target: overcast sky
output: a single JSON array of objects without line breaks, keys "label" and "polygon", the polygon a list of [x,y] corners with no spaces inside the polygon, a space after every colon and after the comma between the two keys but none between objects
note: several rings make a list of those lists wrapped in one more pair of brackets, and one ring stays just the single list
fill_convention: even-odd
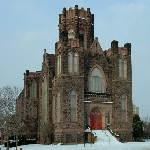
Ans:
[{"label": "overcast sky", "polygon": [[104,0],[106,1],[98,0],[52,0],[0,0],[0,87],[7,85],[23,87],[23,74],[27,69],[33,72],[41,70],[44,48],[46,48],[48,53],[54,54],[55,50],[55,44],[58,40],[58,24],[59,18],[58,14],[62,13],[63,7],[67,9],[70,7],[74,8],[74,6],[78,4],[78,8],[84,7],[84,9],[90,8],[92,13],[94,13],[94,17],[95,37],[97,37],[103,50],[110,48],[112,40],[119,40],[119,47],[123,47],[126,42],[130,42],[132,45],[132,63],[133,99],[134,104],[140,107],[140,116],[143,117],[149,115],[150,117],[150,96],[149,98],[150,90],[149,86],[150,84],[150,16],[150,0]]}]

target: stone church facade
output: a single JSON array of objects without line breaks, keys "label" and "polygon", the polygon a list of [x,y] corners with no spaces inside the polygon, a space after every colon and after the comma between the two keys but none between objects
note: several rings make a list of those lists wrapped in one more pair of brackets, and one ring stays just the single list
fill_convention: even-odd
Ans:
[{"label": "stone church facade", "polygon": [[111,43],[111,48],[107,50],[103,51],[97,38],[94,38],[94,15],[90,13],[90,9],[84,10],[84,8],[78,9],[77,4],[74,9],[70,8],[67,11],[65,7],[59,16],[59,41],[55,43],[55,55],[47,53],[45,48],[43,58],[42,67],[42,71],[32,72],[27,71],[24,75],[24,89],[21,94],[16,103],[17,107],[17,113],[23,114],[20,120],[23,134],[27,137],[35,137],[39,143],[47,144],[60,142],[65,144],[74,143],[82,143],[84,140],[84,133],[86,128],[89,127],[93,130],[110,130],[119,135],[121,141],[132,141],[132,131],[133,133],[132,124],[133,117],[132,108],[132,79],[131,56],[131,43],[127,43],[122,47],[118,47],[118,41],[113,40]]}]

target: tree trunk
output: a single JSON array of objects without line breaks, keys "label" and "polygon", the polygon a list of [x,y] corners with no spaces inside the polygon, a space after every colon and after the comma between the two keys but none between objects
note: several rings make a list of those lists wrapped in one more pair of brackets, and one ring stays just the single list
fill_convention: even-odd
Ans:
[{"label": "tree trunk", "polygon": [[18,134],[16,134],[16,150],[17,150],[18,142]]},{"label": "tree trunk", "polygon": [[7,150],[9,150],[9,136],[7,134]]}]

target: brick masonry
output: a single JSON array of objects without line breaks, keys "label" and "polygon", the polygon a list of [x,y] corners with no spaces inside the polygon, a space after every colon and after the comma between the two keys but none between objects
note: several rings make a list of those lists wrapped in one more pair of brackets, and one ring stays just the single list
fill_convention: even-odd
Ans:
[{"label": "brick masonry", "polygon": [[[84,129],[88,126],[90,126],[90,115],[92,111],[102,113],[102,129],[107,130],[108,111],[110,116],[110,126],[113,131],[120,135],[121,142],[132,141],[132,98],[132,79],[131,56],[131,43],[127,43],[122,47],[118,47],[118,41],[112,41],[110,49],[103,51],[97,38],[94,39],[94,15],[90,13],[90,9],[84,10],[84,8],[79,9],[76,4],[75,9],[69,8],[69,10],[63,9],[62,14],[59,15],[59,41],[55,45],[55,55],[49,54],[44,51],[42,66],[42,70],[34,73],[27,70],[24,76],[24,90],[22,91],[23,95],[16,101],[17,107],[17,113],[23,114],[21,121],[20,121],[25,127],[23,131],[24,135],[28,137],[35,137],[38,141],[38,143],[48,144],[53,143],[60,143],[68,144],[67,137],[68,135],[70,143],[82,143],[84,139],[83,140]],[[88,96],[89,88],[88,80],[93,68],[98,67],[103,75],[104,83],[104,93],[93,93]],[[76,122],[71,122],[70,117],[70,95],[72,90],[76,91],[77,99],[76,112],[77,115]],[[78,58],[77,69],[77,73],[68,73],[68,51],[72,54],[77,53]],[[46,79],[47,93],[47,120],[44,124],[42,119],[44,102],[43,95],[43,84],[45,78]],[[118,66],[119,59],[126,60],[127,62],[127,77],[125,78],[119,77],[119,64]],[[126,122],[122,122],[121,117],[121,95],[126,94]],[[35,90],[36,94],[35,98],[31,98],[31,83],[35,82]],[[58,67],[57,63],[58,56],[61,57],[61,74],[57,73]],[[60,93],[60,122],[58,122],[58,93]],[[30,110],[36,107],[36,118],[31,115]],[[73,30],[73,38],[68,38],[69,30]],[[84,126],[84,113],[87,113],[87,124]],[[80,137],[77,141],[77,136]],[[18,108],[22,107],[22,109]]]}]

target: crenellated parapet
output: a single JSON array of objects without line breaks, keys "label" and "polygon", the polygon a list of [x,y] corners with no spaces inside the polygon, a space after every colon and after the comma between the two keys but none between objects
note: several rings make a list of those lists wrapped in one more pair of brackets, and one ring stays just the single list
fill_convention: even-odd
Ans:
[{"label": "crenellated parapet", "polygon": [[[74,39],[72,40],[78,39],[79,41],[79,46],[84,48],[85,50],[89,50],[92,43],[93,43],[94,39],[94,15],[90,13],[90,8],[87,8],[87,10],[84,10],[84,8],[78,9],[78,4],[77,6],[76,4],[74,9],[70,8],[68,9],[70,10],[66,10],[66,8],[63,8],[62,14],[59,15],[59,40],[63,38],[65,35],[65,37],[68,36],[68,39]],[[66,33],[66,35],[63,34]]]}]

